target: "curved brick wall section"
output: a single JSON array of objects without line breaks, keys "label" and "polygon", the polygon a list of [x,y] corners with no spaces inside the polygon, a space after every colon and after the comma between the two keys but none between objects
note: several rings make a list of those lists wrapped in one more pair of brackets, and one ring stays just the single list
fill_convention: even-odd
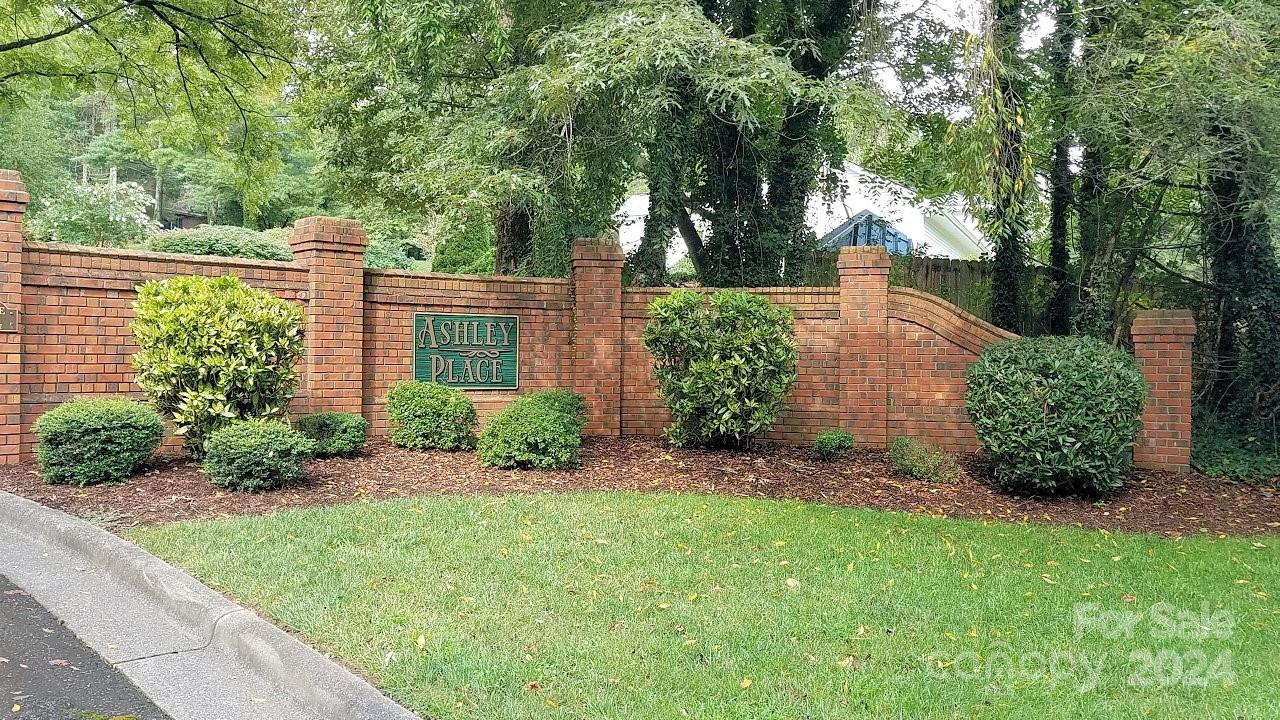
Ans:
[{"label": "curved brick wall section", "polygon": [[[135,350],[128,328],[138,283],[180,275],[233,275],[306,307],[307,350],[295,412],[337,410],[364,413],[376,434],[386,431],[383,397],[393,384],[413,377],[413,314],[420,312],[519,315],[520,390],[468,391],[483,418],[509,403],[519,392],[563,386],[585,394],[589,413],[587,433],[659,435],[668,421],[641,338],[648,304],[671,289],[622,287],[622,253],[610,239],[584,239],[574,244],[570,279],[484,277],[363,269],[366,234],[356,221],[322,217],[300,219],[290,240],[294,262],[266,262],[22,242],[22,220],[28,198],[16,173],[0,170],[0,416],[0,464],[30,457],[33,447],[30,427],[40,412],[77,396],[137,394],[129,358]],[[826,427],[852,431],[863,447],[882,447],[895,435],[919,436],[953,451],[978,447],[963,407],[965,372],[984,347],[1011,336],[941,300],[916,291],[888,287],[889,259],[883,248],[843,248],[838,259],[839,287],[748,289],[793,309],[800,352],[797,382],[770,438],[805,443]],[[1134,325],[1134,351],[1152,388],[1135,457],[1141,466],[1186,470],[1190,451],[1190,351],[1194,325],[1186,312],[1141,313]]]},{"label": "curved brick wall section", "polygon": [[989,344],[1016,337],[938,298],[913,289],[891,288],[889,292],[889,386],[888,433],[890,437],[905,435],[924,439],[952,452],[978,451],[979,444],[964,407],[967,368]]}]

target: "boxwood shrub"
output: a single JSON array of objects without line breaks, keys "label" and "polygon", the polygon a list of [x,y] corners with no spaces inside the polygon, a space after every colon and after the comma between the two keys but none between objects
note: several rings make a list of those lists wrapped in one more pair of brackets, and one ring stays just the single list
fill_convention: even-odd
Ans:
[{"label": "boxwood shrub", "polygon": [[646,347],[654,357],[654,374],[673,419],[665,434],[677,446],[692,445],[742,447],[772,426],[795,380],[798,355],[794,335],[794,320],[789,307],[774,305],[762,297],[739,291],[719,291],[707,297],[700,293],[680,290],[652,302],[648,309],[649,321],[642,336]]},{"label": "boxwood shrub", "polygon": [[254,419],[234,422],[212,433],[206,441],[203,466],[213,484],[239,491],[261,491],[279,488],[299,481],[303,476],[302,464],[314,456],[317,444],[282,421],[263,419]]},{"label": "boxwood shrub", "polygon": [[581,433],[585,423],[585,402],[581,396],[566,390],[552,390],[532,393],[519,398],[509,406],[489,419],[479,437],[478,452],[482,465],[507,468],[567,469],[580,466]]},{"label": "boxwood shrub", "polygon": [[819,433],[815,439],[813,446],[815,455],[820,459],[830,461],[838,458],[854,448],[855,444],[855,437],[847,431],[840,429],[828,429]]},{"label": "boxwood shrub", "polygon": [[176,230],[159,233],[151,239],[149,246],[153,251],[267,260],[292,261],[293,255],[288,244],[256,230],[237,226],[203,225],[195,228]]},{"label": "boxwood shrub", "polygon": [[315,442],[317,457],[349,456],[358,452],[367,440],[368,423],[360,414],[340,412],[321,412],[299,418],[295,423],[296,429]]},{"label": "boxwood shrub", "polygon": [[104,482],[122,482],[128,479],[141,464],[153,455],[160,443],[164,429],[161,417],[148,406],[125,399],[98,398],[71,401],[45,413],[34,424],[41,475],[47,483],[85,485]]},{"label": "boxwood shrub", "polygon": [[386,408],[390,427],[389,438],[393,445],[414,449],[439,449],[446,450],[469,449],[475,446],[477,419],[474,403],[460,390],[435,383],[407,381],[394,386],[386,396]]},{"label": "boxwood shrub", "polygon": [[1127,353],[1090,337],[1043,337],[1018,339],[990,346],[968,371],[967,409],[993,468],[995,483],[1006,490],[1031,493],[1083,492],[1094,493],[1120,488],[1132,463],[1132,450],[1148,388],[1134,360]]}]

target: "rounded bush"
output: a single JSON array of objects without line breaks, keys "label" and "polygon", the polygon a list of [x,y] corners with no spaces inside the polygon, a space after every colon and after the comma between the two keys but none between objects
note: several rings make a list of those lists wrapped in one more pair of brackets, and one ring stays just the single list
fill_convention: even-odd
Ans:
[{"label": "rounded bush", "polygon": [[148,406],[125,399],[84,399],[69,402],[45,413],[36,422],[33,429],[37,439],[37,454],[43,479],[50,484],[72,484],[81,486],[104,482],[125,482],[139,466],[154,454],[162,439],[164,427],[161,417]]},{"label": "rounded bush", "polygon": [[361,415],[341,412],[322,412],[305,416],[295,421],[296,429],[315,442],[317,457],[349,456],[358,452],[367,440],[368,423]]},{"label": "rounded bush", "polygon": [[175,423],[188,449],[199,458],[209,433],[236,419],[282,416],[297,387],[297,363],[303,355],[303,313],[298,306],[262,290],[251,288],[232,276],[216,278],[190,276],[143,284],[139,289],[132,330],[140,349],[132,358],[137,382],[159,410]]},{"label": "rounded bush", "polygon": [[236,226],[204,225],[195,228],[169,231],[157,234],[151,240],[149,245],[152,251],[269,260],[289,261],[293,259],[292,251],[286,243],[281,243],[276,234],[269,236],[253,229]]},{"label": "rounded bush", "polygon": [[387,393],[386,404],[389,426],[389,439],[393,445],[414,449],[439,449],[446,450],[469,449],[475,446],[476,412],[473,402],[460,390],[439,384],[416,381],[406,381],[395,386]]},{"label": "rounded bush", "polygon": [[478,454],[482,465],[507,468],[564,469],[578,467],[580,463],[581,431],[585,424],[585,402],[581,396],[566,390],[554,390],[528,394],[519,398],[509,406],[489,419],[479,437]]},{"label": "rounded bush", "polygon": [[1121,350],[1090,337],[1044,337],[1018,339],[990,346],[968,371],[967,410],[993,467],[995,483],[1008,491],[1042,493],[1065,492],[1102,492],[1120,487],[1132,462],[1132,450],[1148,388],[1134,360]]},{"label": "rounded bush", "polygon": [[855,437],[847,431],[840,429],[829,429],[819,433],[815,439],[813,447],[815,453],[821,460],[833,460],[852,450],[855,445]]},{"label": "rounded bush", "polygon": [[212,433],[206,441],[203,467],[213,484],[234,490],[254,492],[280,488],[301,480],[303,476],[302,464],[314,456],[316,443],[283,422],[275,420],[255,419],[234,422]]},{"label": "rounded bush", "polygon": [[642,336],[646,347],[654,357],[656,379],[673,419],[666,436],[674,445],[743,446],[772,426],[795,380],[798,355],[794,335],[792,311],[745,292],[719,291],[707,298],[698,292],[676,291],[649,304],[649,321]]},{"label": "rounded bush", "polygon": [[958,482],[963,475],[963,471],[953,456],[924,442],[909,437],[899,436],[890,441],[888,452],[889,459],[894,468],[911,478],[933,482],[948,483]]}]

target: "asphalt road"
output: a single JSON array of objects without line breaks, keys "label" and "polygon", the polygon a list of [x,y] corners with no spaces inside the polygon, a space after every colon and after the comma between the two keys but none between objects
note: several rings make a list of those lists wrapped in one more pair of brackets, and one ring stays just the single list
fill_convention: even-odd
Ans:
[{"label": "asphalt road", "polygon": [[121,674],[90,649],[24,590],[14,585],[7,577],[0,575],[0,720],[168,720],[168,716],[161,711]]}]

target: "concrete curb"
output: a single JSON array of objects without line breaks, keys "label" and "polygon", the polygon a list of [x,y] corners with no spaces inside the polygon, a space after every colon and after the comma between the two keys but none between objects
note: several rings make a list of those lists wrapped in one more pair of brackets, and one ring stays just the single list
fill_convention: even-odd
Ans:
[{"label": "concrete curb", "polygon": [[419,716],[398,705],[363,680],[283,630],[200,583],[196,579],[133,544],[78,518],[11,494],[0,491],[0,516],[9,528],[32,539],[70,551],[151,600],[198,637],[209,638],[209,647],[233,658],[275,685],[311,712],[324,718],[360,720],[420,720]]}]

